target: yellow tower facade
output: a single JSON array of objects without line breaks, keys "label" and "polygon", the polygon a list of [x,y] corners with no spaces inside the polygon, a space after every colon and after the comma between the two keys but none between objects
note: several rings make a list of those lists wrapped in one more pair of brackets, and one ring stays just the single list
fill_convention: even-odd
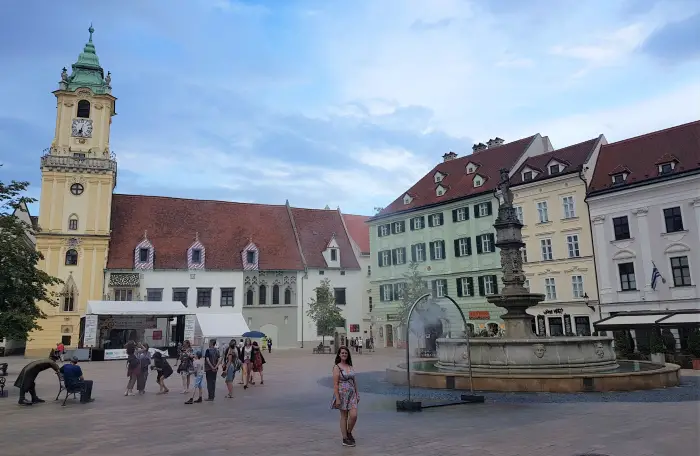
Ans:
[{"label": "yellow tower facade", "polygon": [[109,243],[112,193],[116,183],[117,165],[109,146],[111,119],[115,114],[115,98],[111,93],[111,74],[105,74],[99,63],[92,40],[94,29],[90,27],[90,38],[69,74],[65,67],[62,72],[58,90],[54,91],[57,101],[55,134],[51,146],[41,158],[41,171],[42,175],[39,220],[40,229],[36,237],[36,247],[45,256],[39,267],[66,282],[56,290],[60,295],[58,308],[40,302],[47,318],[38,322],[43,329],[30,334],[25,353],[27,357],[44,357],[60,341],[68,348],[78,348],[81,334],[81,318],[85,313],[88,300],[102,300],[103,283]]}]

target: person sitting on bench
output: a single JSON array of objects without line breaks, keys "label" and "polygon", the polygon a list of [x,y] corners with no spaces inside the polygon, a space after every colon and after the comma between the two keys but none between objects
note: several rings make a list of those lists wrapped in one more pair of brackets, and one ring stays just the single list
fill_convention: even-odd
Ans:
[{"label": "person sitting on bench", "polygon": [[[44,359],[31,362],[23,368],[13,386],[20,388],[20,391],[18,403],[21,405],[29,405],[46,402],[37,396],[35,388],[35,380],[39,373],[47,369],[52,369],[57,373],[59,373],[59,366],[53,361],[49,359]],[[31,397],[31,402],[27,401],[25,397],[27,391]]]},{"label": "person sitting on bench", "polygon": [[64,385],[69,394],[72,392],[81,392],[80,403],[92,402],[91,394],[93,381],[84,379],[82,370],[80,366],[78,366],[78,358],[73,356],[70,362],[61,366],[60,371],[63,376]]}]

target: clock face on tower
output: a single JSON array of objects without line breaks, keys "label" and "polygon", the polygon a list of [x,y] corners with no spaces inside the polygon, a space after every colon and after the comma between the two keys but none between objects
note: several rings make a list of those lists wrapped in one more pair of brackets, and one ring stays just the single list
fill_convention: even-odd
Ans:
[{"label": "clock face on tower", "polygon": [[92,137],[92,131],[93,127],[91,119],[81,118],[77,118],[72,120],[72,137],[79,137],[88,138]]}]

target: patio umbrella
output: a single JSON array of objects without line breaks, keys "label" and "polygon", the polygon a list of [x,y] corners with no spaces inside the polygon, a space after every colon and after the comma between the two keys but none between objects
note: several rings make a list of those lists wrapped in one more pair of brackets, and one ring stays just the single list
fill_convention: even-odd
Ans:
[{"label": "patio umbrella", "polygon": [[242,335],[243,337],[250,338],[260,338],[265,337],[265,334],[259,331],[250,331],[243,334]]}]

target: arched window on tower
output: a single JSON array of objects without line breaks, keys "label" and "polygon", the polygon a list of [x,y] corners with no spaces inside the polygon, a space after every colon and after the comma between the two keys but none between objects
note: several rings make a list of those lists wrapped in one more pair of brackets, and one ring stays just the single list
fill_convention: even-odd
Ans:
[{"label": "arched window on tower", "polygon": [[275,305],[280,303],[280,292],[279,294],[280,289],[279,285],[275,284],[274,286],[273,284],[272,295],[272,304]]},{"label": "arched window on tower", "polygon": [[90,116],[90,102],[86,100],[81,100],[78,102],[77,109],[77,117],[80,118],[89,118]]},{"label": "arched window on tower", "polygon": [[288,305],[291,304],[292,299],[291,294],[291,289],[287,288],[284,293],[284,304]]},{"label": "arched window on tower", "polygon": [[252,288],[249,288],[246,293],[246,305],[251,306],[253,305],[254,301],[254,292]]},{"label": "arched window on tower", "polygon": [[264,285],[260,285],[259,290],[259,304],[262,305],[266,304],[266,286]]},{"label": "arched window on tower", "polygon": [[73,312],[75,308],[75,289],[71,287],[65,291],[63,295],[62,312]]},{"label": "arched window on tower", "polygon": [[69,217],[68,224],[68,230],[74,231],[78,229],[78,219],[77,215],[73,214]]},{"label": "arched window on tower", "polygon": [[78,252],[74,249],[70,249],[66,252],[65,257],[65,265],[77,265],[78,263]]}]

